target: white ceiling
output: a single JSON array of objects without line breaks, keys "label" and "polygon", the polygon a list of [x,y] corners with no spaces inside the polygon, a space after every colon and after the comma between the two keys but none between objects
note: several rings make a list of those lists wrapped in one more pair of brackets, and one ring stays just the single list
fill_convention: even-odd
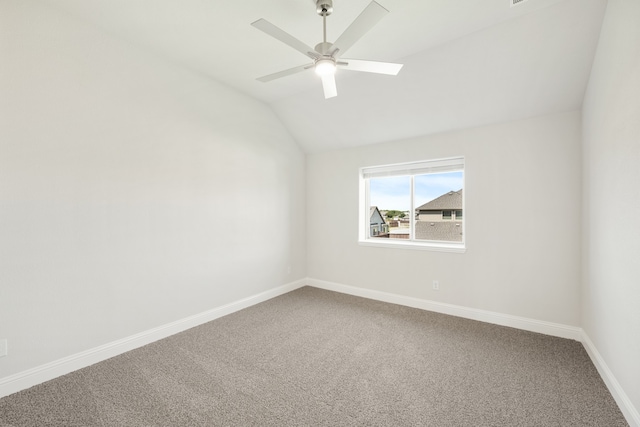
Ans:
[{"label": "white ceiling", "polygon": [[[322,40],[322,19],[315,13],[315,0],[180,0],[42,0],[96,25],[113,35],[228,85],[269,104],[302,147],[310,152],[368,144],[524,118],[580,108],[593,59],[607,0],[530,0],[511,9],[507,0],[377,0],[391,12],[349,50],[347,57],[405,63],[404,67],[396,77],[340,70],[336,76],[339,96],[325,101],[320,80],[311,70],[267,83],[257,82],[257,77],[310,62],[305,56],[251,26],[251,22],[263,17],[312,47]],[[368,4],[370,0],[334,0],[334,13],[327,18],[328,41],[334,41]]]}]

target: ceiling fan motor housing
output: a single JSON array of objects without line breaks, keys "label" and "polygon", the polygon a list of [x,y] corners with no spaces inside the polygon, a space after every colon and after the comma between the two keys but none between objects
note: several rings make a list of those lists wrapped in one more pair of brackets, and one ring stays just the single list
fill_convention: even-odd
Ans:
[{"label": "ceiling fan motor housing", "polygon": [[331,14],[333,10],[333,0],[316,0],[316,9],[318,14],[322,16],[327,16]]},{"label": "ceiling fan motor housing", "polygon": [[330,50],[333,45],[332,43],[328,42],[320,42],[322,43],[318,43],[315,47],[315,51],[319,53],[324,56],[329,54]]}]

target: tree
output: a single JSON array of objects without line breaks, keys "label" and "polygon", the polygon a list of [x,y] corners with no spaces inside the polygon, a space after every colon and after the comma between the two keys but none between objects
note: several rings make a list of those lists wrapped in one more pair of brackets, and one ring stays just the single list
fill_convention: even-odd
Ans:
[{"label": "tree", "polygon": [[403,218],[405,217],[405,213],[401,211],[395,210],[388,210],[385,216],[388,218],[394,218],[396,217]]}]

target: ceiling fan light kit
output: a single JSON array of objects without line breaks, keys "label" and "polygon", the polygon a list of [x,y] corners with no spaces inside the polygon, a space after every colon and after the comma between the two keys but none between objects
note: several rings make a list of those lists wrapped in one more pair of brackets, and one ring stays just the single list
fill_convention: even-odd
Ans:
[{"label": "ceiling fan light kit", "polygon": [[331,75],[335,74],[336,70],[336,65],[335,61],[329,58],[321,58],[315,62],[315,66],[314,67],[316,74],[320,76]]},{"label": "ceiling fan light kit", "polygon": [[260,19],[250,24],[260,30],[286,44],[313,60],[312,63],[296,67],[258,78],[259,81],[266,82],[297,73],[312,68],[322,79],[325,98],[329,98],[337,96],[335,73],[338,68],[350,70],[392,75],[397,75],[403,65],[401,64],[374,61],[338,58],[344,53],[378,22],[388,11],[374,0],[364,10],[338,38],[334,43],[327,42],[326,33],[326,19],[333,11],[333,0],[316,0],[316,11],[323,19],[323,41],[312,48],[264,19]]}]

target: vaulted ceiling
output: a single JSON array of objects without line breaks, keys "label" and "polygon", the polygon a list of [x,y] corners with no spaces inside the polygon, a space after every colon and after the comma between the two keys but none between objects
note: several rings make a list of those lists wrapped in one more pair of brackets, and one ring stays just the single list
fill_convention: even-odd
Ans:
[{"label": "vaulted ceiling", "polygon": [[[582,104],[607,0],[529,0],[511,8],[508,0],[378,0],[390,13],[350,49],[348,56],[354,58],[405,63],[404,67],[396,77],[341,70],[336,75],[338,94],[336,98],[324,99],[321,82],[311,70],[267,83],[256,81],[257,77],[310,62],[305,56],[252,27],[251,22],[263,17],[312,47],[322,40],[322,19],[315,13],[315,0],[248,0],[223,2],[218,0],[42,0],[100,27],[109,34],[232,87],[270,105],[293,136],[306,151],[311,152],[362,145],[578,109]],[[334,0],[334,11],[327,21],[328,40],[334,41],[368,4],[371,0]]]}]

